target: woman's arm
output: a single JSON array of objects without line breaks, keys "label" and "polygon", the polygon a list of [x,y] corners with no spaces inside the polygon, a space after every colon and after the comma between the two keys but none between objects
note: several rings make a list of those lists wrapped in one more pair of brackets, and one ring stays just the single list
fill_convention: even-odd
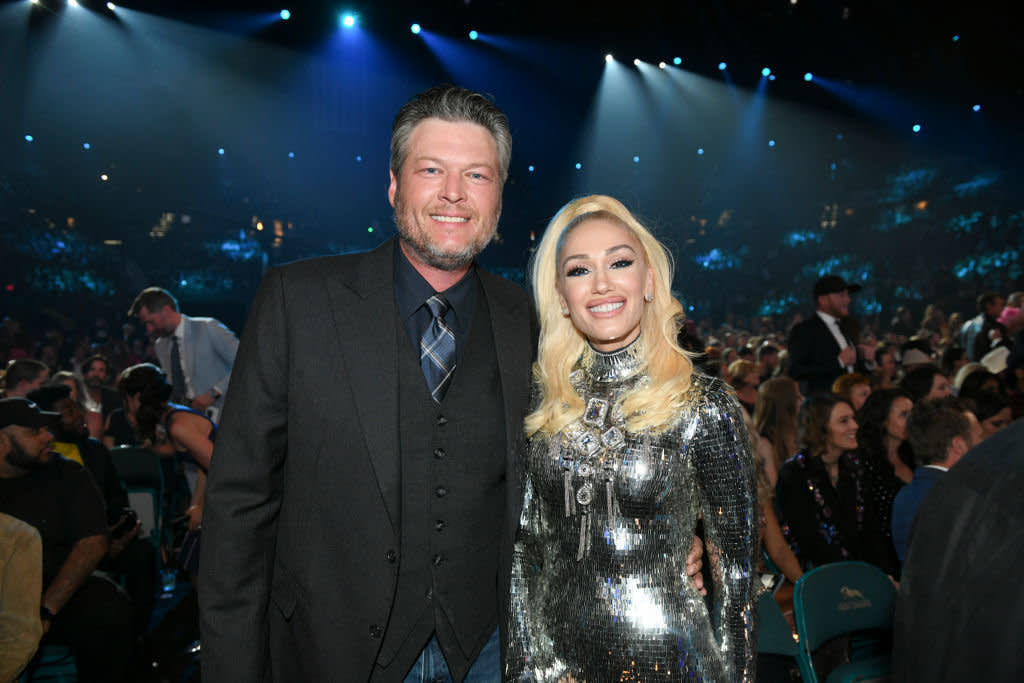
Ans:
[{"label": "woman's arm", "polygon": [[713,583],[711,616],[716,638],[723,654],[723,681],[753,681],[755,654],[754,649],[756,613],[754,598],[759,536],[755,464],[741,406],[718,382],[708,388],[708,392],[698,409],[698,429],[693,438],[693,460],[697,485],[701,492],[707,549]]},{"label": "woman's arm", "polygon": [[178,412],[171,417],[169,432],[170,439],[177,450],[187,450],[203,470],[209,470],[213,449],[213,443],[209,438],[211,423],[205,418],[189,412]]},{"label": "woman's arm", "polygon": [[803,575],[803,571],[795,555],[787,544],[770,501],[761,504],[761,512],[765,520],[765,529],[764,544],[768,554],[774,564],[785,576],[793,584]]}]

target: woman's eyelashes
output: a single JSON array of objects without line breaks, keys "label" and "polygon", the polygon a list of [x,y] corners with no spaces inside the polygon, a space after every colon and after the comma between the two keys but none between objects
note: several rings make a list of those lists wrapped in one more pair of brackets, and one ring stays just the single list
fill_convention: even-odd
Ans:
[{"label": "woman's eyelashes", "polygon": [[[565,277],[576,277],[586,275],[591,272],[589,268],[581,265],[570,267],[566,273]],[[608,265],[609,269],[622,269],[627,268],[633,265],[635,261],[631,259],[619,259]]]}]

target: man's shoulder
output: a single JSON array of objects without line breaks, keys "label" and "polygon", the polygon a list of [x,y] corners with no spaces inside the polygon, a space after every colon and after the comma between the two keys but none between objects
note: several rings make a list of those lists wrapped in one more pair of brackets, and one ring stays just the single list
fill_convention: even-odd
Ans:
[{"label": "man's shoulder", "polygon": [[301,287],[309,285],[322,287],[326,278],[340,278],[342,282],[353,283],[368,279],[381,280],[386,279],[390,281],[393,239],[369,251],[365,251],[316,257],[290,262],[273,267],[268,273],[268,277],[275,277],[290,287],[295,286]]},{"label": "man's shoulder", "polygon": [[511,299],[524,301],[528,303],[530,299],[529,295],[523,287],[516,283],[506,278],[491,272],[482,267],[477,267],[477,273],[481,282],[488,291],[494,294]]}]

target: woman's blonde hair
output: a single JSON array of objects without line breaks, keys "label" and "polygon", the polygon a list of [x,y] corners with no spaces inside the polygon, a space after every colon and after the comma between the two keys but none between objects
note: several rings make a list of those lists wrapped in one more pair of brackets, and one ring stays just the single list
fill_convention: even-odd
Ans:
[{"label": "woman's blonde hair", "polygon": [[524,421],[528,437],[538,432],[554,434],[583,414],[584,402],[571,385],[569,376],[578,360],[593,352],[585,337],[562,312],[559,291],[559,257],[567,235],[589,219],[611,220],[629,230],[642,245],[646,259],[653,272],[653,300],[645,304],[637,350],[649,380],[624,396],[622,403],[627,428],[634,433],[649,428],[657,431],[668,427],[690,385],[693,368],[689,355],[678,345],[677,334],[684,317],[682,305],[671,295],[673,268],[671,254],[618,200],[604,195],[593,195],[569,201],[552,219],[532,259],[530,269],[532,287],[540,322],[538,357],[533,372],[539,403]]}]

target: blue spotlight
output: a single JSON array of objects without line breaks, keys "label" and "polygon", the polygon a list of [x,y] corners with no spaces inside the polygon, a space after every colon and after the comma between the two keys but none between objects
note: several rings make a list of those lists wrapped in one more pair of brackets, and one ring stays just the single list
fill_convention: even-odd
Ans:
[{"label": "blue spotlight", "polygon": [[221,148],[218,148],[217,153],[218,155],[223,156],[225,155],[225,150],[222,146]]},{"label": "blue spotlight", "polygon": [[911,130],[915,133],[920,133],[921,129],[922,128],[920,124],[914,124]]},{"label": "blue spotlight", "polygon": [[697,153],[699,155],[704,155],[705,151],[703,148],[698,148]]},{"label": "blue spotlight", "polygon": [[87,142],[84,142],[82,146],[84,150],[90,150],[91,148],[91,144]]},{"label": "blue spotlight", "polygon": [[286,21],[290,19],[291,17],[291,12],[287,9],[282,9],[279,14],[281,19]]},{"label": "blue spotlight", "polygon": [[581,170],[582,168],[582,164],[578,162],[574,165],[577,170]]},{"label": "blue spotlight", "polygon": [[633,155],[633,162],[635,163],[639,163],[640,159],[640,157],[635,155],[634,157]]},{"label": "blue spotlight", "polygon": [[764,77],[768,77],[771,73],[771,69],[767,67],[764,67],[761,71],[761,75]]},{"label": "blue spotlight", "polygon": [[478,39],[479,35],[479,33],[475,30],[471,30],[468,35],[469,35],[470,40],[474,41]]},{"label": "blue spotlight", "polygon": [[844,137],[842,133],[837,133],[836,135],[836,139],[837,141],[841,141],[845,138]]},{"label": "blue spotlight", "polygon": [[722,71],[726,71],[727,65],[725,61],[721,61],[718,65],[718,70]]},{"label": "blue spotlight", "polygon": [[345,13],[341,18],[341,24],[346,28],[351,28],[355,26],[356,22],[356,15],[349,13]]},{"label": "blue spotlight", "polygon": [[528,166],[528,171],[529,173],[533,173],[535,170],[535,166],[531,164],[531,165]]},{"label": "blue spotlight", "polygon": [[673,64],[677,66],[681,65],[682,61],[683,60],[679,57],[675,57],[673,60]]},{"label": "blue spotlight", "polygon": [[972,111],[977,112],[978,112],[981,110],[981,106],[980,104],[976,104],[972,106]]},{"label": "blue spotlight", "polygon": [[295,157],[295,153],[293,152],[289,152],[288,155],[289,158],[292,159]]},{"label": "blue spotlight", "polygon": [[803,77],[804,81],[809,82],[813,80],[813,74],[810,72],[806,72]]},{"label": "blue spotlight", "polygon": [[355,158],[357,162],[361,163],[363,161],[363,157],[361,155],[357,155]]},{"label": "blue spotlight", "polygon": [[30,134],[26,134],[24,137],[25,141],[30,143],[34,141],[34,137]]},{"label": "blue spotlight", "polygon": [[960,39],[960,35],[958,34],[956,34],[952,36],[952,42],[958,42]]},{"label": "blue spotlight", "polygon": [[614,59],[613,55],[611,53],[607,53],[609,54],[606,54],[605,59],[606,63],[611,63]]},{"label": "blue spotlight", "polygon": [[410,27],[410,31],[414,34],[420,34],[421,30],[422,30],[420,24],[416,23],[413,23]]},{"label": "blue spotlight", "polygon": [[774,147],[776,146],[776,142],[774,139],[770,139],[768,142],[768,146],[770,147]]},{"label": "blue spotlight", "polygon": [[770,74],[767,78],[771,81],[775,81],[776,79],[776,75],[774,74]]}]

